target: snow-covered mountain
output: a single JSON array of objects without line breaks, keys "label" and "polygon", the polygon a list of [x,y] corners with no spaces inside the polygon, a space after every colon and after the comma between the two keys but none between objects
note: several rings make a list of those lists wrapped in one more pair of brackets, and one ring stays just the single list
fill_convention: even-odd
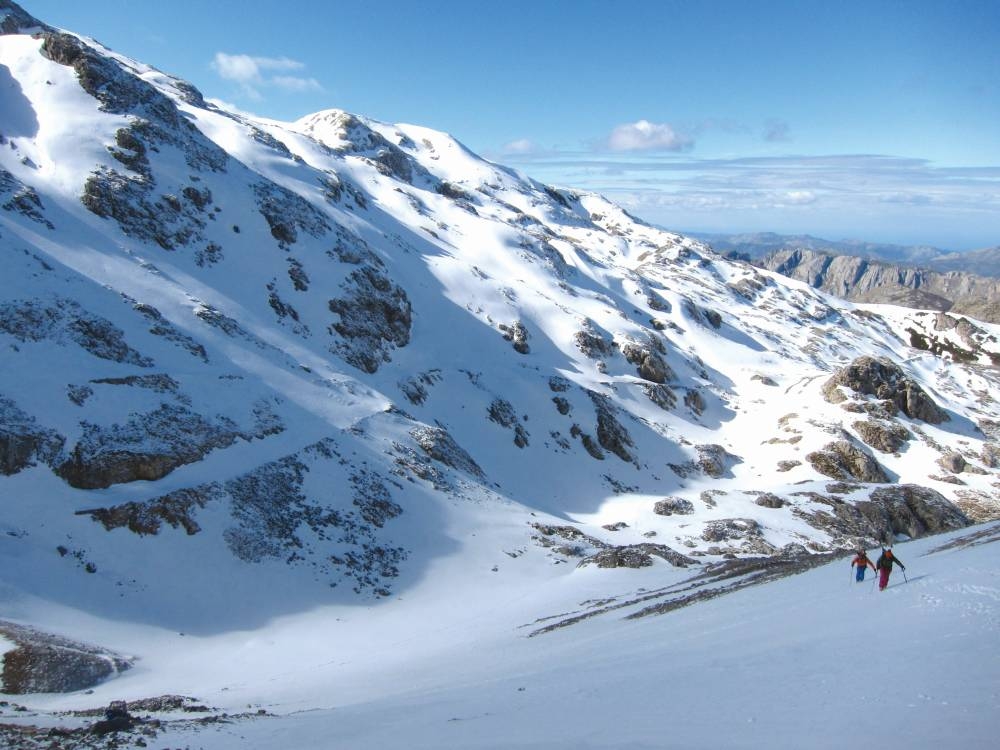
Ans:
[{"label": "snow-covered mountain", "polygon": [[[330,110],[287,123],[254,118],[206,101],[193,86],[73,34],[49,28],[6,0],[0,0],[0,246],[5,260],[0,308],[0,635],[28,654],[29,629],[97,645],[97,679],[131,665],[85,701],[179,693],[244,702],[246,680],[290,679],[305,686],[282,710],[322,705],[326,679],[364,680],[401,664],[379,648],[436,633],[422,659],[447,658],[452,645],[470,642],[496,609],[533,631],[629,586],[667,589],[698,575],[750,576],[801,569],[859,547],[951,529],[998,517],[998,327],[945,314],[842,302],[786,278],[722,258],[697,241],[651,227],[600,196],[547,186],[476,156],[447,134]],[[4,692],[48,692],[44,674],[6,669]],[[325,665],[317,682],[302,672],[304,663]]]}]

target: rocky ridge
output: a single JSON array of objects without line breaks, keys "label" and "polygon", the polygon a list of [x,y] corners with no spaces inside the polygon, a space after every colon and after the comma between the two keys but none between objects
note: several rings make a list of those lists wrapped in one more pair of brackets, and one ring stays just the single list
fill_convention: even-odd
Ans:
[{"label": "rocky ridge", "polygon": [[836,255],[824,251],[796,248],[778,250],[754,261],[756,265],[807,283],[813,287],[852,301],[893,304],[917,309],[945,311],[993,323],[1000,323],[1000,280],[958,271],[935,271],[920,267],[883,262],[851,255]]}]

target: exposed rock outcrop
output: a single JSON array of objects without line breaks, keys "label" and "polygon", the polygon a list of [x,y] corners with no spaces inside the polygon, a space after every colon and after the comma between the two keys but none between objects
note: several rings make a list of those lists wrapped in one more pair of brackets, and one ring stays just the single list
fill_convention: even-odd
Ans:
[{"label": "exposed rock outcrop", "polygon": [[940,457],[937,462],[939,466],[949,472],[956,474],[962,473],[969,465],[964,456],[960,453],[956,451],[949,451]]},{"label": "exposed rock outcrop", "polygon": [[110,507],[77,511],[76,515],[89,515],[109,530],[117,528],[127,528],[134,533],[141,535],[154,535],[160,532],[163,522],[174,528],[182,528],[189,536],[200,532],[200,527],[195,518],[196,510],[203,508],[210,502],[222,499],[223,495],[222,487],[215,482],[197,487],[181,489],[145,502],[133,501]]},{"label": "exposed rock outcrop", "polygon": [[521,354],[526,354],[530,353],[529,336],[528,330],[522,321],[517,320],[509,324],[500,324],[499,327],[504,339],[512,343],[514,350]]},{"label": "exposed rock outcrop", "polygon": [[694,513],[694,506],[692,502],[683,498],[669,497],[656,502],[653,509],[654,513],[665,516],[676,515],[688,515]]},{"label": "exposed rock outcrop", "polygon": [[662,354],[662,345],[657,339],[649,338],[650,344],[644,345],[634,342],[627,342],[621,346],[621,351],[626,360],[637,367],[639,376],[645,380],[658,384],[663,384],[675,378],[674,373],[664,360]]},{"label": "exposed rock outcrop", "polygon": [[809,453],[806,458],[816,471],[825,476],[844,481],[856,480],[864,482],[888,482],[889,478],[885,471],[873,456],[847,440],[839,440],[827,444],[822,450]]},{"label": "exposed rock outcrop", "polygon": [[574,526],[535,523],[531,526],[538,534],[534,538],[541,546],[545,547],[562,556],[581,558],[594,555],[598,551],[603,551],[611,546],[601,540],[587,534]]},{"label": "exposed rock outcrop", "polygon": [[865,444],[884,453],[893,453],[900,450],[913,436],[905,427],[893,420],[880,420],[872,418],[867,420],[854,422],[852,426],[861,438]]},{"label": "exposed rock outcrop", "polygon": [[105,488],[115,484],[143,480],[151,481],[161,478],[180,466],[198,461],[211,451],[231,445],[241,435],[236,426],[223,420],[213,422],[187,408],[162,404],[157,410],[141,415],[135,415],[127,423],[105,427],[83,422],[83,434],[71,449],[67,458],[56,467],[55,472],[74,487],[85,489]]},{"label": "exposed rock outcrop", "polygon": [[[940,357],[949,359],[954,362],[985,363],[1000,365],[1000,342],[995,335],[963,316],[957,316],[959,303],[950,313],[918,313],[914,315],[914,325],[906,328],[910,345],[917,349],[930,352]],[[972,308],[965,313],[981,319],[989,319],[990,315],[976,315],[972,310],[1000,307],[1000,302],[989,303],[977,300],[964,306]],[[994,312],[995,319],[1000,320]]]},{"label": "exposed rock outcrop", "polygon": [[639,568],[653,565],[654,557],[661,558],[676,567],[685,567],[689,565],[696,564],[695,560],[676,551],[665,545],[646,543],[633,545],[609,547],[580,561],[579,568],[592,564],[596,565],[601,568]]},{"label": "exposed rock outcrop", "polygon": [[0,168],[0,209],[20,214],[50,229],[55,229],[54,225],[45,216],[42,202],[35,189],[19,181],[7,170]]},{"label": "exposed rock outcrop", "polygon": [[739,457],[729,453],[722,446],[713,444],[695,446],[698,454],[697,466],[702,472],[711,477],[718,478],[725,476],[732,466],[742,461]]},{"label": "exposed rock outcrop", "polygon": [[343,296],[331,299],[328,304],[329,310],[340,317],[330,328],[342,338],[331,346],[331,350],[343,357],[345,361],[367,373],[375,373],[383,362],[389,361],[393,349],[409,344],[412,319],[411,304],[404,289],[394,283],[381,271],[371,266],[362,266],[351,274],[342,286]]},{"label": "exposed rock outcrop", "polygon": [[971,522],[960,509],[935,490],[917,485],[907,484],[876,488],[871,492],[869,504],[860,501],[857,506],[875,523],[887,528],[894,534],[902,534],[914,538],[965,527]]},{"label": "exposed rock outcrop", "polygon": [[258,209],[267,222],[272,235],[283,248],[298,241],[299,232],[303,231],[315,238],[321,237],[332,229],[324,215],[310,203],[296,193],[273,183],[259,182],[252,187],[257,201]]},{"label": "exposed rock outcrop", "polygon": [[[757,261],[757,265],[807,283],[826,292],[854,301],[897,304],[918,309],[951,310],[961,299],[965,314],[973,314],[968,302],[975,300],[995,305],[1000,299],[1000,284],[997,280],[954,271],[942,272],[878,261],[851,255],[836,255],[808,249],[781,249]],[[1000,317],[991,317],[992,308],[984,304],[972,306],[979,314],[980,319],[995,323],[1000,322]]]},{"label": "exposed rock outcrop", "polygon": [[614,404],[605,396],[592,391],[588,391],[597,411],[597,431],[598,441],[603,448],[613,453],[623,461],[630,462],[635,461],[629,449],[634,448],[634,443],[626,428],[618,421]]},{"label": "exposed rock outcrop", "polygon": [[0,333],[7,333],[22,342],[51,340],[59,344],[74,343],[98,358],[143,367],[152,367],[153,360],[132,348],[127,342],[123,331],[111,321],[87,311],[77,302],[62,297],[46,301],[38,299],[21,299],[0,305]]},{"label": "exposed rock outcrop", "polygon": [[823,386],[822,391],[826,400],[834,404],[846,402],[848,398],[840,388],[845,388],[862,396],[874,396],[892,413],[899,411],[912,419],[921,420],[931,424],[939,424],[949,420],[949,416],[938,406],[915,380],[907,376],[897,364],[885,358],[862,356],[837,371]]},{"label": "exposed rock outcrop", "polygon": [[486,475],[474,460],[454,439],[447,431],[441,428],[422,426],[411,431],[411,436],[417,444],[428,456],[441,463],[481,479]]},{"label": "exposed rock outcrop", "polygon": [[852,549],[890,543],[899,536],[914,538],[961,528],[970,524],[969,518],[956,506],[935,490],[915,485],[907,484],[874,488],[867,499],[854,502],[815,493],[806,493],[813,502],[821,505],[820,509],[804,510],[797,507],[793,512],[815,527],[831,534],[833,548]]},{"label": "exposed rock outcrop", "polygon": [[709,551],[718,554],[727,554],[740,553],[772,555],[778,550],[775,546],[765,540],[761,526],[756,520],[749,518],[730,518],[706,522],[700,538],[706,542],[721,543],[725,547],[710,547]]},{"label": "exposed rock outcrop", "polygon": [[2,692],[9,694],[50,693],[68,693],[93,687],[108,678],[131,667],[131,662],[126,658],[108,650],[5,621],[0,621],[0,634],[16,644],[15,648],[7,652],[3,657]]},{"label": "exposed rock outcrop", "polygon": [[0,11],[4,11],[0,17],[0,35],[8,35],[19,34],[31,31],[46,31],[51,32],[52,28],[33,17],[14,2],[0,2]]},{"label": "exposed rock outcrop", "polygon": [[49,463],[53,461],[63,446],[65,439],[54,431],[45,428],[38,424],[34,418],[23,411],[10,399],[0,396],[0,474],[7,475],[15,474],[39,461]]},{"label": "exposed rock outcrop", "polygon": [[488,415],[490,420],[504,427],[514,431],[514,443],[520,448],[526,448],[529,443],[529,435],[517,415],[512,405],[504,399],[495,398],[488,408]]}]

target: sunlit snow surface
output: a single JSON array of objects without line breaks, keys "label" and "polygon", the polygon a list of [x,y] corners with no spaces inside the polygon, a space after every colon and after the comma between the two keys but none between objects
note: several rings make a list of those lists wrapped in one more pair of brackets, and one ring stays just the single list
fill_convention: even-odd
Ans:
[{"label": "sunlit snow surface", "polygon": [[[823,748],[900,743],[912,748],[995,748],[1000,694],[997,677],[1000,672],[1000,524],[895,546],[907,570],[894,572],[884,593],[867,581],[855,584],[847,558],[803,574],[754,587],[661,615],[626,621],[638,605],[531,638],[536,618],[564,613],[596,595],[627,600],[664,586],[672,579],[661,571],[577,572],[557,589],[519,578],[517,560],[475,587],[468,566],[446,565],[414,593],[371,607],[324,608],[276,621],[253,631],[194,638],[121,623],[90,623],[107,638],[144,648],[142,664],[87,696],[31,696],[30,706],[50,710],[172,690],[194,695],[220,713],[269,712],[217,724],[171,728],[157,737],[156,746],[228,748],[759,748]],[[968,540],[960,547],[945,549],[959,536]]]}]

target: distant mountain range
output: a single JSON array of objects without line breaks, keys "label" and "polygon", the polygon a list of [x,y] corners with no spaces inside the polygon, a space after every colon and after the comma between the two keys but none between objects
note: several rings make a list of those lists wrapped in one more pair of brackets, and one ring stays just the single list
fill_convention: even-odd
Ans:
[{"label": "distant mountain range", "polygon": [[760,233],[727,234],[690,233],[688,235],[703,240],[720,253],[738,255],[750,260],[757,260],[778,251],[797,250],[807,250],[829,254],[855,256],[894,264],[919,266],[926,269],[941,272],[955,271],[982,276],[1000,277],[1000,246],[964,252],[954,252],[927,245],[903,245],[869,242],[857,240],[830,240],[808,235],[786,235],[764,232]]},{"label": "distant mountain range", "polygon": [[776,250],[753,261],[755,265],[807,283],[816,288],[852,301],[893,304],[918,309],[946,311],[1000,324],[1000,279],[980,276],[955,271],[937,272],[913,266],[880,262],[850,255],[838,255],[802,249]]},{"label": "distant mountain range", "polygon": [[951,253],[927,246],[903,246],[850,241],[830,241],[806,235],[795,236],[761,233],[737,235],[698,235],[718,252],[805,282],[818,289],[852,301],[893,304],[918,309],[948,311],[995,323],[1000,321],[1000,247],[960,253]]}]

